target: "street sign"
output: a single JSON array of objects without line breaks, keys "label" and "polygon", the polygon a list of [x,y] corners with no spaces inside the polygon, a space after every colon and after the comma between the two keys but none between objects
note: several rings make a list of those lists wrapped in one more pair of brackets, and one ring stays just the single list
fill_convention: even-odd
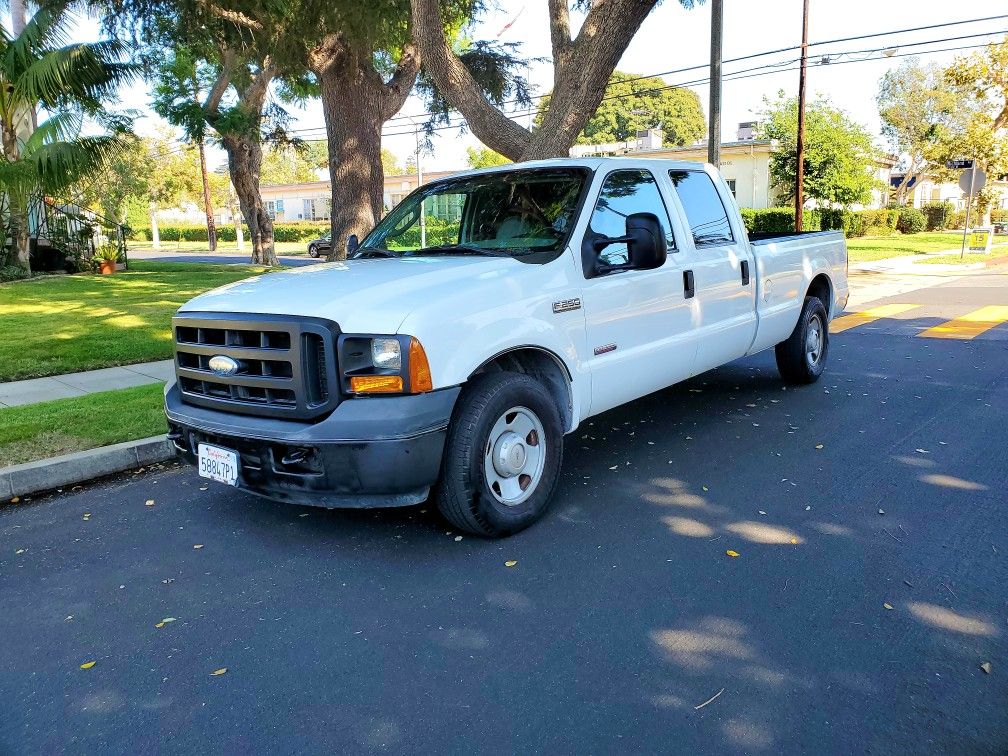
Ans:
[{"label": "street sign", "polygon": [[993,228],[982,228],[980,229],[975,229],[970,233],[969,244],[969,250],[972,252],[982,252],[986,253],[990,251],[993,232]]},{"label": "street sign", "polygon": [[981,169],[976,169],[970,168],[962,172],[958,183],[963,192],[970,194],[977,192],[983,189],[986,181],[986,173]]},{"label": "street sign", "polygon": [[945,165],[949,169],[967,169],[973,167],[973,159],[957,159],[946,161]]}]

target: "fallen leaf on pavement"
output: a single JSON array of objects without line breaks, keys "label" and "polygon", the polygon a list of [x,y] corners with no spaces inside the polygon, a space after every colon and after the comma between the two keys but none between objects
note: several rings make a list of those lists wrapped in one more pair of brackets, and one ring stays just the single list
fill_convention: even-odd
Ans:
[{"label": "fallen leaf on pavement", "polygon": [[91,513],[84,513],[82,519],[86,521],[90,519],[91,515]]},{"label": "fallen leaf on pavement", "polygon": [[884,603],[883,605],[886,610],[893,610],[893,606],[888,603]]},{"label": "fallen leaf on pavement", "polygon": [[989,662],[985,662],[980,665],[980,667],[986,674],[990,674],[991,668],[991,663]]},{"label": "fallen leaf on pavement", "polygon": [[817,449],[821,449],[820,450],[824,448],[824,445],[822,444],[818,444],[814,447]]},{"label": "fallen leaf on pavement", "polygon": [[194,544],[193,548],[197,550],[200,549],[202,549],[204,545],[202,544]]},{"label": "fallen leaf on pavement", "polygon": [[924,454],[928,454],[931,453],[927,450],[921,448],[917,448],[915,451],[918,453]]},{"label": "fallen leaf on pavement", "polygon": [[219,676],[224,674],[228,671],[226,667],[224,668],[220,668],[216,670],[215,670],[211,673],[211,676]]},{"label": "fallen leaf on pavement", "polygon": [[145,506],[149,507],[153,507],[155,503],[154,499],[149,499],[145,501]]},{"label": "fallen leaf on pavement", "polygon": [[20,501],[19,497],[13,497],[12,499],[11,497],[10,503],[15,504],[16,504]]},{"label": "fallen leaf on pavement", "polygon": [[25,549],[19,549],[15,551],[15,555],[20,555],[24,553],[25,553]]},{"label": "fallen leaf on pavement", "polygon": [[885,511],[883,509],[879,508],[878,510],[878,514],[880,515],[884,515],[885,513]]},{"label": "fallen leaf on pavement", "polygon": [[463,540],[463,537],[460,535],[454,538],[455,541],[458,542]]},{"label": "fallen leaf on pavement", "polygon": [[758,510],[758,513],[761,515],[766,516],[767,514],[766,512],[762,510]]},{"label": "fallen leaf on pavement", "polygon": [[88,661],[80,665],[80,669],[85,670],[91,669],[96,663],[96,661]]},{"label": "fallen leaf on pavement", "polygon": [[507,560],[509,561],[505,561],[504,565],[510,568],[516,566],[517,562],[517,560]]},{"label": "fallen leaf on pavement", "polygon": [[735,558],[740,556],[741,555],[737,552],[733,550],[727,550],[726,553],[729,557]]},{"label": "fallen leaf on pavement", "polygon": [[792,543],[790,544],[796,545],[798,542],[796,537],[791,537],[790,542]]}]

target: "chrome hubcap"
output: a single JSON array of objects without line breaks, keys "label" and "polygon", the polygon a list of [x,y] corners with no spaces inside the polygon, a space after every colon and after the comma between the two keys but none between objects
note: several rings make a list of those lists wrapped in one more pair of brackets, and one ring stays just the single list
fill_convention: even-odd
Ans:
[{"label": "chrome hubcap", "polygon": [[806,355],[809,365],[814,366],[817,364],[822,354],[824,341],[824,332],[822,322],[819,316],[815,314],[809,323],[805,342]]},{"label": "chrome hubcap", "polygon": [[485,449],[484,460],[485,479],[491,492],[498,501],[508,506],[514,506],[523,502],[534,492],[542,477],[545,461],[545,433],[541,422],[534,412],[525,407],[513,407],[501,415],[491,429]]}]

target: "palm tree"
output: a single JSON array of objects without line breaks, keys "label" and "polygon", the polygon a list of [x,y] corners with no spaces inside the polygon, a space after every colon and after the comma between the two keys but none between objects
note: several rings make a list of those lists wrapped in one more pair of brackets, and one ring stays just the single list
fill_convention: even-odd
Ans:
[{"label": "palm tree", "polygon": [[[103,165],[126,144],[127,124],[124,118],[106,112],[102,104],[115,94],[117,87],[138,74],[135,65],[121,61],[126,51],[121,43],[109,39],[93,43],[71,43],[73,16],[59,8],[41,8],[16,37],[0,26],[0,140],[3,146],[0,161],[0,192],[6,195],[8,213],[7,228],[11,246],[4,263],[29,270],[29,200],[39,192],[57,194],[89,172]],[[96,135],[81,135],[85,123],[97,123],[106,133]],[[37,109],[47,117],[34,127]]]}]

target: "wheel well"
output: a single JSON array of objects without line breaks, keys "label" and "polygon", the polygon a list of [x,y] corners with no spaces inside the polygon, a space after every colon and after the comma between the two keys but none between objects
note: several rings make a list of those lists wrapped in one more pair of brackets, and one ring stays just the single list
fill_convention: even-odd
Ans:
[{"label": "wheel well", "polygon": [[469,378],[481,374],[504,371],[524,373],[539,379],[553,397],[560,414],[561,421],[565,431],[573,427],[573,398],[571,386],[571,379],[566,367],[558,357],[551,352],[536,347],[524,347],[511,350],[495,356],[476,369]]},{"label": "wheel well", "polygon": [[828,278],[825,274],[819,274],[811,281],[806,295],[820,299],[829,318],[831,311],[832,291],[830,282]]}]

